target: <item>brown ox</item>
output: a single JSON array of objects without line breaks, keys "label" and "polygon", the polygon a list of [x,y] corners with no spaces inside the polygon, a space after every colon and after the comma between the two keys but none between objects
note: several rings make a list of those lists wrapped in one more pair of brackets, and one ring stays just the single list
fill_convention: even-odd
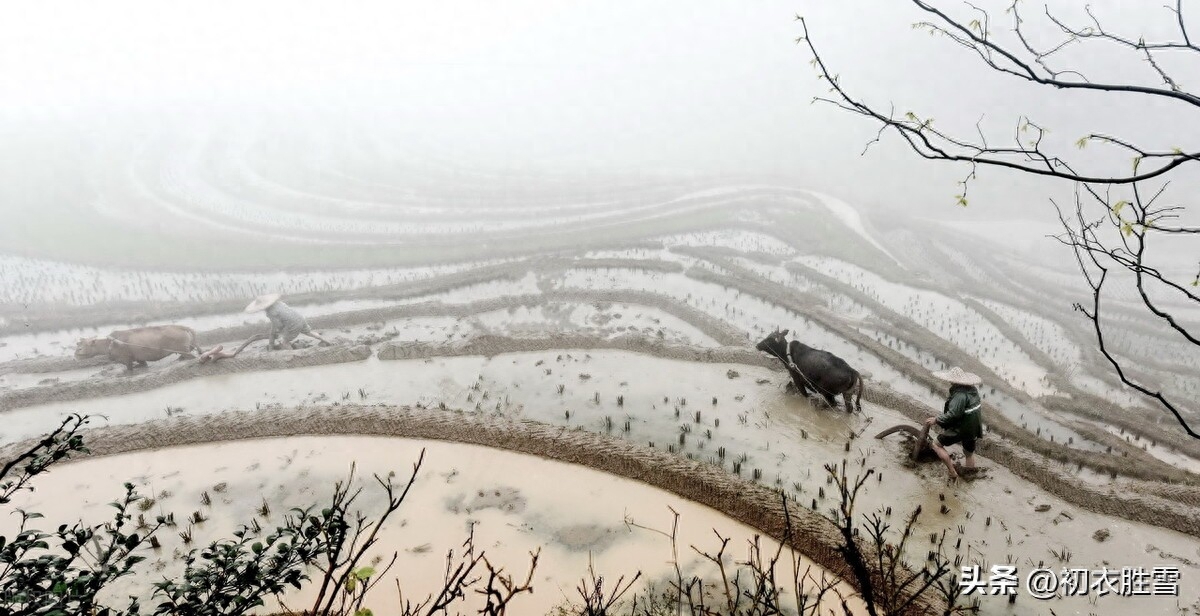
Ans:
[{"label": "brown ox", "polygon": [[173,354],[179,354],[181,359],[191,359],[202,350],[196,345],[196,332],[190,328],[177,325],[162,325],[115,331],[106,337],[79,339],[74,356],[79,359],[103,355],[107,355],[111,362],[124,364],[130,371],[136,363],[144,366],[150,361],[156,361]]}]

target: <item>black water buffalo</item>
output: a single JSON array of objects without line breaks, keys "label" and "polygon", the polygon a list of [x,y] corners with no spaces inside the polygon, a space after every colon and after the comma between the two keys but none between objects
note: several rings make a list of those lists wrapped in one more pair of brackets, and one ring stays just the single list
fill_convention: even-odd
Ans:
[{"label": "black water buffalo", "polygon": [[[769,335],[756,345],[757,350],[768,353],[781,361],[788,370],[797,389],[807,397],[809,388],[823,396],[831,406],[837,406],[835,396],[843,394],[846,411],[861,410],[861,398],[863,391],[863,383],[861,375],[840,358],[826,351],[815,349],[795,340],[788,342],[786,336],[790,330],[785,329]],[[852,393],[857,395],[853,409],[850,401]]]}]

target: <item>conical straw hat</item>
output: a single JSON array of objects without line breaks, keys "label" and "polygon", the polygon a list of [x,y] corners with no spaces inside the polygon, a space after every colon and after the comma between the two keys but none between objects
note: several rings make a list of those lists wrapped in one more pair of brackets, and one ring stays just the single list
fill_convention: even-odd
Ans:
[{"label": "conical straw hat", "polygon": [[933,372],[932,375],[937,378],[954,384],[969,385],[977,385],[981,384],[982,380],[978,375],[966,371],[956,366],[948,370]]},{"label": "conical straw hat", "polygon": [[265,310],[281,298],[281,294],[277,293],[260,295],[246,307],[244,312],[249,313]]}]

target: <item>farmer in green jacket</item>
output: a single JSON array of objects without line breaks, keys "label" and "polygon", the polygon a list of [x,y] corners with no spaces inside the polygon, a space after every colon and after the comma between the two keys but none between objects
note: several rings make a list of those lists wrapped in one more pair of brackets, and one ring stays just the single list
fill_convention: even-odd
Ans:
[{"label": "farmer in green jacket", "polygon": [[946,448],[957,443],[961,443],[965,456],[964,468],[975,470],[974,452],[977,439],[983,437],[982,424],[981,399],[977,387],[981,382],[980,377],[956,366],[949,370],[932,373],[935,377],[950,383],[949,395],[941,415],[927,419],[926,424],[930,426],[937,424],[942,430],[935,440],[930,442],[931,447],[947,467],[951,481],[958,479],[958,474]]}]

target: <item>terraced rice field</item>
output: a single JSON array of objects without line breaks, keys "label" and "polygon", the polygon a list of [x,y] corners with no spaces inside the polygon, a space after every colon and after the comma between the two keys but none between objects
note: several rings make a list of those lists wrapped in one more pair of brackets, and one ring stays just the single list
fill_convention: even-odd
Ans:
[{"label": "terraced rice field", "polygon": [[[685,543],[703,544],[711,527],[742,542],[765,529],[746,498],[704,499],[696,484],[756,495],[783,493],[811,528],[835,506],[822,465],[842,463],[878,471],[859,504],[862,511],[923,509],[916,537],[948,532],[963,563],[1071,566],[1179,566],[1184,580],[1200,577],[1200,450],[1121,387],[1091,349],[1087,331],[1068,307],[1030,287],[1023,296],[989,283],[984,271],[1059,284],[1061,273],[1033,268],[999,245],[986,265],[966,251],[940,262],[947,275],[926,275],[936,228],[876,230],[871,211],[797,187],[743,179],[516,177],[396,155],[383,162],[352,151],[353,136],[326,135],[322,143],[344,159],[297,147],[284,174],[277,165],[280,144],[250,134],[148,142],[135,159],[97,164],[91,176],[105,198],[75,201],[72,215],[98,230],[124,228],[123,244],[72,242],[69,250],[0,254],[0,442],[8,445],[38,436],[75,411],[97,417],[97,456],[58,469],[28,502],[65,516],[98,517],[113,488],[129,477],[182,516],[199,507],[198,495],[224,485],[198,536],[218,536],[263,503],[280,512],[325,488],[356,459],[363,470],[402,472],[422,446],[431,452],[405,527],[392,529],[384,545],[403,554],[404,571],[432,570],[472,521],[480,538],[516,567],[528,551],[542,545],[546,559],[537,593],[522,613],[543,613],[567,599],[590,557],[614,576],[636,561],[651,582],[669,577],[660,537],[624,523],[670,524],[669,506],[682,514]],[[177,323],[197,329],[201,346],[232,346],[267,327],[262,315],[241,312],[255,294],[280,291],[333,345],[276,352],[254,345],[238,357],[206,366],[168,359],[134,371],[72,356],[75,340],[135,325]],[[959,364],[982,375],[987,434],[979,450],[987,477],[948,486],[938,465],[906,466],[906,443],[874,433],[939,411],[945,392],[928,371]],[[786,372],[753,345],[779,327],[808,344],[838,354],[867,377],[862,413],[850,414],[786,391]],[[1059,598],[1045,603],[984,598],[983,614],[1164,613],[1200,609],[1194,597]],[[1166,345],[1161,361],[1145,370],[1164,387],[1195,399],[1195,357]],[[1130,336],[1120,342],[1133,357],[1162,342],[1151,335]],[[654,461],[653,470],[632,475],[610,459]],[[1107,398],[1118,411],[1099,418],[1085,394]],[[178,565],[169,545],[154,556],[160,572]],[[813,548],[816,566],[839,571],[829,552]],[[554,434],[578,440],[573,449],[552,447]],[[220,251],[194,250],[205,238],[219,238]],[[411,584],[425,587],[436,580],[413,574]]]}]

